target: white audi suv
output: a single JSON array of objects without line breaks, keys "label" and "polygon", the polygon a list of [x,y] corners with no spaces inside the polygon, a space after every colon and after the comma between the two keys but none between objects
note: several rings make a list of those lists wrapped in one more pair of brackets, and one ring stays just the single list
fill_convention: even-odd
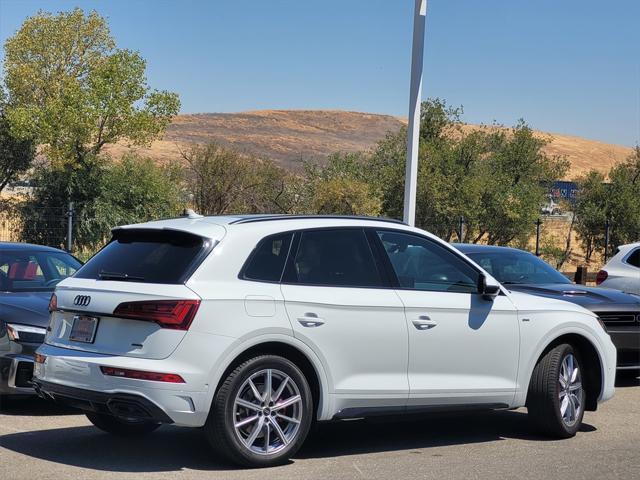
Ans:
[{"label": "white audi suv", "polygon": [[313,422],[366,417],[370,415],[476,409],[511,409],[526,406],[536,428],[555,437],[574,436],[585,413],[613,395],[617,351],[595,315],[575,304],[509,291],[468,258],[433,235],[398,222],[374,218],[265,215],[205,217],[192,216],[115,228],[112,240],[72,277],[60,282],[50,303],[51,318],[44,345],[37,352],[34,385],[41,395],[85,410],[90,421],[103,431],[124,435],[149,433],[163,423],[202,428],[213,447],[234,462],[248,467],[280,464],[299,450]]}]

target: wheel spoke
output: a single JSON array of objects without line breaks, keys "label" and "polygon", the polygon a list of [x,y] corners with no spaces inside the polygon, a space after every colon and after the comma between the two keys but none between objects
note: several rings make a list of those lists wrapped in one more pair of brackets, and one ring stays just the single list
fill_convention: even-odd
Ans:
[{"label": "wheel spoke", "polygon": [[567,371],[566,369],[567,378],[570,382],[572,380],[572,376],[575,368],[574,365],[574,359],[573,355],[568,355],[567,358]]},{"label": "wheel spoke", "polygon": [[255,415],[251,417],[248,417],[236,423],[235,424],[235,428],[239,428],[255,421],[259,418],[261,418],[257,415]]},{"label": "wheel spoke", "polygon": [[573,370],[571,375],[570,382],[572,383],[576,382],[578,377],[579,371],[578,367],[576,366]]},{"label": "wheel spoke", "polygon": [[263,423],[265,423],[266,431],[264,439],[264,445],[265,453],[269,453],[270,439],[270,423],[266,421]]},{"label": "wheel spoke", "polygon": [[260,417],[258,422],[247,439],[246,438],[245,443],[250,449],[263,427],[265,422],[264,421],[264,417]]},{"label": "wheel spoke", "polygon": [[276,414],[276,418],[279,418],[285,421],[291,423],[298,424],[301,422],[298,419],[291,417],[278,413]]},{"label": "wheel spoke", "polygon": [[272,401],[277,402],[282,394],[289,380],[289,377],[285,377],[284,379],[279,386],[277,390],[274,394]]},{"label": "wheel spoke", "polygon": [[567,397],[568,396],[565,396],[562,401],[560,407],[560,412],[562,417],[565,418],[569,404],[570,403]]},{"label": "wheel spoke", "polygon": [[567,383],[562,373],[559,378],[559,382],[562,388],[565,389],[567,385]]},{"label": "wheel spoke", "polygon": [[569,406],[568,410],[569,414],[569,421],[572,422],[576,419],[576,407],[573,403],[573,400],[571,400],[571,397],[567,397],[569,398]]},{"label": "wheel spoke", "polygon": [[281,410],[301,401],[301,397],[300,395],[296,395],[289,398],[284,401],[273,406],[274,411],[275,410]]},{"label": "wheel spoke", "polygon": [[275,419],[276,418],[270,417],[269,420],[274,429],[277,434],[281,439],[284,445],[288,445],[289,441],[286,437],[280,426]]},{"label": "wheel spoke", "polygon": [[272,371],[271,369],[267,369],[265,373],[265,381],[263,401],[267,402],[271,401],[272,397]]},{"label": "wheel spoke", "polygon": [[576,411],[576,415],[580,408],[580,400],[577,395],[576,395],[572,393],[572,394],[569,395],[569,398],[573,406],[575,411]]},{"label": "wheel spoke", "polygon": [[257,400],[261,401],[260,402],[264,401],[264,399],[251,379],[250,378],[248,382],[253,394]]},{"label": "wheel spoke", "polygon": [[582,387],[581,382],[577,382],[570,384],[568,390],[571,391],[577,391],[582,389]]},{"label": "wheel spoke", "polygon": [[250,402],[241,398],[237,398],[239,399],[236,399],[236,404],[243,407],[256,411],[260,411],[261,410],[260,406]]}]

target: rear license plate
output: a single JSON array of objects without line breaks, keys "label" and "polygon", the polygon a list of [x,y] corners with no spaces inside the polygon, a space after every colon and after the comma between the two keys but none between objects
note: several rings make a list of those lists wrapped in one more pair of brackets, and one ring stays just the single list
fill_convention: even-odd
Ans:
[{"label": "rear license plate", "polygon": [[73,319],[73,325],[69,336],[69,340],[78,342],[89,343],[93,343],[99,319],[98,317],[94,317],[81,315],[76,315]]}]

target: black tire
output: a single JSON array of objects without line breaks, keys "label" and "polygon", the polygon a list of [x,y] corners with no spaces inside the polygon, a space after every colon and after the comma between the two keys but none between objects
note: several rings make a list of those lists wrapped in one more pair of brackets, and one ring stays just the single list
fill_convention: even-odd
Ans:
[{"label": "black tire", "polygon": [[528,389],[527,404],[528,414],[536,430],[543,434],[558,438],[568,438],[574,436],[581,426],[584,413],[585,397],[584,387],[579,390],[580,407],[574,423],[568,424],[563,419],[561,412],[559,395],[561,391],[559,380],[560,371],[562,363],[567,355],[572,355],[577,363],[579,371],[583,376],[582,363],[578,352],[570,344],[561,344],[549,350],[538,362],[533,372]]},{"label": "black tire", "polygon": [[[284,463],[299,450],[308,434],[312,423],[313,413],[313,400],[307,380],[299,368],[292,362],[282,357],[273,355],[262,355],[250,359],[240,364],[229,374],[215,394],[210,412],[204,428],[205,434],[209,442],[216,452],[235,464],[246,467],[269,467]],[[288,444],[276,452],[267,454],[254,452],[248,448],[235,429],[234,404],[238,393],[248,379],[266,369],[282,372],[287,375],[296,384],[300,397],[299,404],[301,418],[295,434]],[[263,415],[261,411],[255,414]]]},{"label": "black tire", "polygon": [[93,425],[102,430],[108,433],[120,436],[139,436],[147,434],[157,429],[160,425],[159,423],[144,421],[130,421],[116,417],[111,415],[91,412],[87,412],[86,416]]}]

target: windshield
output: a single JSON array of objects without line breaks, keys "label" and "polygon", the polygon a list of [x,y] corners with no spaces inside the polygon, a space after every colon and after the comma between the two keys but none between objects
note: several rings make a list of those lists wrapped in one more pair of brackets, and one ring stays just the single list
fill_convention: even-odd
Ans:
[{"label": "windshield", "polygon": [[74,274],[82,264],[71,255],[61,252],[33,251],[25,250],[0,250],[0,291],[9,292],[53,291],[57,283],[65,278]]},{"label": "windshield", "polygon": [[507,250],[503,251],[498,251],[476,252],[466,254],[500,282],[506,285],[511,284],[548,284],[553,283],[570,284],[571,282],[563,275],[541,259],[529,253]]}]

